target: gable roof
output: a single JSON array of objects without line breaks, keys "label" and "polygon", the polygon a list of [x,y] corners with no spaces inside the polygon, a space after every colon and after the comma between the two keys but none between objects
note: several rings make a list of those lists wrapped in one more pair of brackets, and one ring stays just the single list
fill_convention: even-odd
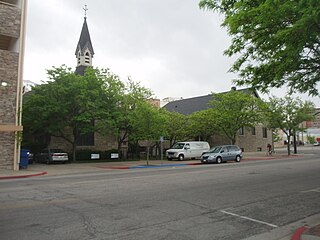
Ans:
[{"label": "gable roof", "polygon": [[[208,109],[211,108],[209,104],[212,99],[214,94],[207,94],[209,95],[200,96],[192,98],[184,99],[170,102],[166,104],[163,108],[171,112],[176,112],[180,113],[184,115],[189,115],[195,112]],[[257,92],[256,91],[249,88],[244,89],[236,90],[245,93],[250,94],[258,98],[260,98]],[[226,92],[222,92],[224,93],[228,93],[230,91]]]},{"label": "gable roof", "polygon": [[83,55],[86,48],[88,48],[92,56],[94,55],[94,51],[92,45],[91,39],[90,36],[86,19],[86,17],[85,17],[80,37],[76,48],[75,55],[77,55],[79,51],[80,50]]}]

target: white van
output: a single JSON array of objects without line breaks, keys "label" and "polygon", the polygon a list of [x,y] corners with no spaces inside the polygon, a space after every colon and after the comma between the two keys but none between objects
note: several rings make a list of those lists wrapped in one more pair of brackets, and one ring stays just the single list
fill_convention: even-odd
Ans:
[{"label": "white van", "polygon": [[203,153],[207,152],[210,148],[209,144],[208,142],[198,141],[194,141],[192,142],[177,142],[172,148],[167,150],[166,152],[166,156],[168,160],[175,159],[181,160],[181,161],[185,159],[191,159],[200,158]]}]

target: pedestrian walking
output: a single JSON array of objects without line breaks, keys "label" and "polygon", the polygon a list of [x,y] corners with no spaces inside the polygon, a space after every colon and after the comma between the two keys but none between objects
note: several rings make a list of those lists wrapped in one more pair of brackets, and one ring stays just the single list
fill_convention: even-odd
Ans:
[{"label": "pedestrian walking", "polygon": [[267,146],[267,154],[268,156],[272,155],[272,147],[270,143],[268,143]]}]

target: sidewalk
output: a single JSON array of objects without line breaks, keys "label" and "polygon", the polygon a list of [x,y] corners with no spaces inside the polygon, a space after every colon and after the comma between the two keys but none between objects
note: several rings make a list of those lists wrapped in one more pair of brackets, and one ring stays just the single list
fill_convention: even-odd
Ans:
[{"label": "sidewalk", "polygon": [[[48,165],[44,164],[29,164],[26,169],[21,169],[18,171],[0,169],[0,179],[26,178],[31,177],[35,177],[45,175],[53,176],[54,175],[62,175],[80,173],[86,173],[103,171],[108,170],[120,170],[129,169],[148,168],[165,167],[169,167],[195,165],[201,164],[200,160],[174,161],[162,160],[149,160],[149,166],[146,166],[146,160],[141,160],[139,161],[123,161],[92,163],[82,163],[60,164],[52,164]],[[272,155],[273,156],[267,156],[265,152],[247,152],[243,154],[243,162],[249,161],[260,160],[273,160],[277,159],[297,157],[297,155],[293,155],[289,156],[281,153]]]},{"label": "sidewalk", "polygon": [[[48,165],[44,164],[30,164],[26,169],[22,169],[18,171],[0,169],[0,180],[6,180],[23,178],[53,176],[87,173],[99,173],[107,171],[112,171],[148,168],[171,167],[189,166],[201,164],[200,160],[179,161],[157,160],[149,160],[149,166],[146,166],[146,160],[141,160],[139,161],[124,161],[112,162],[90,163],[53,164]],[[261,236],[257,236],[258,238],[253,237],[249,239],[264,239],[293,240],[320,240],[320,215],[316,216],[316,220],[312,220],[300,222],[297,223],[289,229],[287,229],[288,235],[284,237],[271,238],[276,237],[273,233],[266,233]],[[281,153],[275,154],[271,156],[267,156],[265,152],[248,152],[243,154],[242,162],[264,160],[272,160],[294,158],[304,155],[293,155],[289,156]]]},{"label": "sidewalk", "polygon": [[[146,160],[141,160],[139,161],[123,161],[92,163],[82,163],[60,164],[52,164],[48,165],[44,164],[29,164],[26,169],[21,169],[18,171],[0,169],[0,180],[4,179],[23,178],[40,176],[45,175],[61,175],[79,173],[83,173],[96,172],[108,170],[117,170],[145,168],[168,167],[195,165],[201,164],[200,160],[174,161],[162,160],[149,160],[149,166],[146,166]],[[288,156],[284,154],[276,154],[271,156],[267,156],[265,152],[246,152],[248,153],[243,153],[243,157],[242,161],[267,160],[272,160],[284,158],[288,158],[297,157],[296,155]]]}]

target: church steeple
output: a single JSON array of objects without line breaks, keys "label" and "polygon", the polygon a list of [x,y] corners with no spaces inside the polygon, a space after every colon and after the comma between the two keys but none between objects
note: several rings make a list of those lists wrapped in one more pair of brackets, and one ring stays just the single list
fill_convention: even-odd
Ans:
[{"label": "church steeple", "polygon": [[75,53],[77,60],[76,74],[77,73],[83,76],[85,68],[89,66],[92,66],[92,60],[94,53],[90,36],[88,28],[87,21],[86,13],[88,9],[86,4],[84,9],[85,13],[84,22],[82,28],[82,29]]}]

